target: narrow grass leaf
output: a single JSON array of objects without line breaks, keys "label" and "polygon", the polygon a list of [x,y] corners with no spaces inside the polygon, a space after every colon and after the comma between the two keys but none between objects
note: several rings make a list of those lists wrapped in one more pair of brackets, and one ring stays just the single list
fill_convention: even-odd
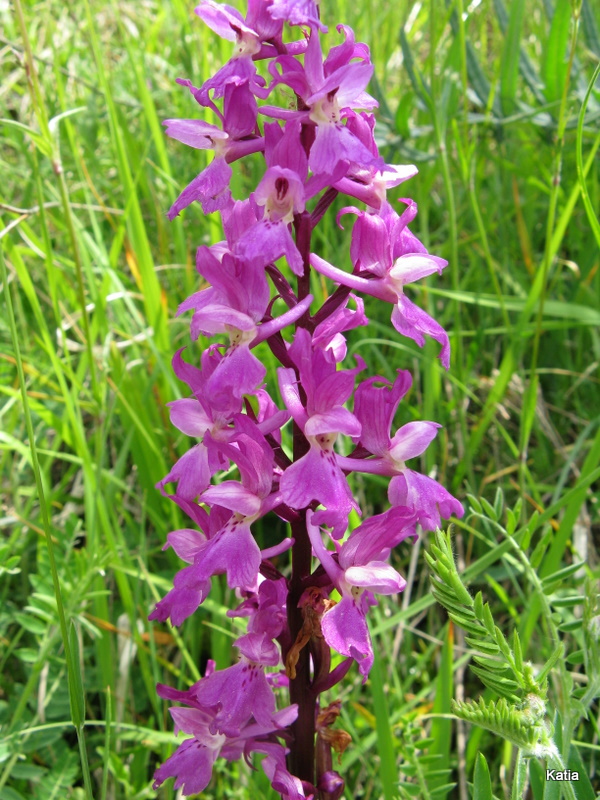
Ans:
[{"label": "narrow grass leaf", "polygon": [[562,93],[566,76],[567,64],[566,59],[569,34],[569,27],[571,15],[571,0],[556,0],[549,33],[545,43],[541,70],[545,86],[546,99],[551,103],[559,101]]},{"label": "narrow grass leaf", "polygon": [[373,697],[373,703],[377,736],[377,750],[380,761],[380,775],[385,800],[394,800],[398,794],[397,786],[398,782],[398,776],[396,768],[396,758],[394,750],[394,741],[391,727],[389,710],[384,689],[385,678],[382,671],[381,660],[377,647],[374,647],[374,661],[371,673],[370,685]]}]

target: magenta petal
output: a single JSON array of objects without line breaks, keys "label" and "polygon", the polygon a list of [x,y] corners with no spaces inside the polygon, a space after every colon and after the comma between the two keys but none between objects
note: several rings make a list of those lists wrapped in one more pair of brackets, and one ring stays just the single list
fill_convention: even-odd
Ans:
[{"label": "magenta petal", "polygon": [[389,451],[392,458],[396,461],[404,461],[422,454],[437,435],[438,429],[442,427],[440,424],[427,421],[416,421],[408,423],[400,428],[393,437]]},{"label": "magenta petal", "polygon": [[390,277],[395,281],[399,281],[403,285],[417,281],[436,272],[440,274],[448,262],[445,259],[427,254],[419,253],[409,253],[399,257],[389,271]]},{"label": "magenta petal", "polygon": [[260,550],[251,533],[249,525],[244,521],[239,521],[232,518],[224,529],[213,539],[209,541],[205,550],[200,556],[202,569],[209,575],[226,573],[228,585],[232,588],[240,587],[246,589],[252,590],[255,585],[261,561]]},{"label": "magenta petal", "polygon": [[255,33],[249,28],[248,28],[240,12],[230,6],[217,3],[212,0],[201,0],[201,3],[195,8],[195,12],[205,23],[209,28],[223,38],[235,42],[237,37],[237,32],[249,34]]},{"label": "magenta petal", "polygon": [[390,565],[386,563],[373,561],[363,566],[355,566],[348,568],[345,572],[345,579],[351,586],[363,587],[368,589],[375,593],[390,595],[403,591],[406,585],[405,579]]},{"label": "magenta petal", "polygon": [[342,545],[339,555],[339,565],[346,570],[351,567],[364,565],[373,562],[385,561],[389,556],[391,550],[406,538],[413,535],[417,514],[411,509],[398,505],[381,514],[370,517],[351,533],[350,537]]},{"label": "magenta petal", "polygon": [[238,243],[239,254],[257,266],[264,267],[269,263],[277,260],[281,257],[285,256],[292,271],[297,275],[301,275],[303,268],[302,258],[293,240],[287,224],[283,221],[275,222],[265,219],[250,228],[241,238]]},{"label": "magenta petal", "polygon": [[256,101],[249,87],[249,81],[230,81],[225,85],[224,100],[224,128],[232,138],[239,139],[254,134],[256,125],[257,111]]},{"label": "magenta petal", "polygon": [[341,654],[355,658],[365,682],[374,660],[371,640],[364,614],[357,607],[351,598],[343,597],[340,602],[324,614],[321,623],[322,632],[327,643]]},{"label": "magenta petal", "polygon": [[338,164],[343,161],[361,166],[368,166],[375,161],[374,157],[364,145],[344,126],[340,124],[326,123],[317,125],[315,141],[309,155],[309,166],[315,174],[325,173],[333,176]]},{"label": "magenta petal", "polygon": [[362,270],[369,271],[382,278],[392,266],[392,246],[388,229],[384,220],[380,216],[361,212],[357,219],[352,232],[351,255],[352,263]]},{"label": "magenta petal", "polygon": [[188,563],[193,563],[195,557],[203,548],[207,539],[205,534],[194,529],[181,529],[179,530],[170,532],[167,536],[167,543],[163,549],[170,546],[174,549],[179,558]]},{"label": "magenta petal", "polygon": [[227,140],[228,134],[216,126],[194,119],[168,119],[163,122],[166,128],[166,132],[168,136],[196,149],[213,149],[215,145],[215,140]]},{"label": "magenta petal", "polygon": [[307,454],[287,468],[280,480],[280,487],[283,499],[291,508],[301,509],[307,507],[313,500],[317,500],[329,509],[339,509],[347,516],[353,508],[352,496],[346,479],[336,462],[335,457],[332,451],[325,451],[317,446],[312,446]]},{"label": "magenta petal", "polygon": [[414,340],[421,348],[425,342],[425,335],[429,335],[442,345],[439,357],[443,366],[448,370],[450,363],[450,347],[448,335],[441,325],[401,294],[392,312],[391,321],[398,332]]},{"label": "magenta petal", "polygon": [[240,331],[255,331],[255,322],[249,315],[224,304],[215,302],[205,305],[194,313],[190,326],[192,338],[196,339],[202,333],[208,336],[228,332],[231,328]]},{"label": "magenta petal", "polygon": [[168,474],[156,485],[162,490],[167,483],[177,482],[176,494],[186,500],[194,500],[210,483],[211,474],[206,447],[201,443],[194,446],[176,462]]},{"label": "magenta petal", "polygon": [[266,666],[277,666],[280,662],[280,654],[277,645],[272,641],[270,637],[264,634],[250,632],[238,638],[235,642],[235,646],[239,648],[243,656],[252,662]]},{"label": "magenta petal", "polygon": [[259,513],[261,504],[260,498],[251,492],[236,481],[230,480],[226,480],[217,485],[209,487],[202,495],[201,502],[218,505],[222,506],[247,517],[254,516]]},{"label": "magenta petal", "polygon": [[390,443],[389,433],[393,418],[400,401],[412,386],[412,378],[409,372],[404,370],[398,370],[398,374],[392,386],[383,378],[376,376],[361,382],[356,390],[354,404],[354,413],[362,424],[361,444],[373,454],[379,456],[387,454]]},{"label": "magenta petal", "polygon": [[157,790],[164,781],[172,777],[176,779],[174,785],[175,789],[183,787],[183,795],[189,795],[199,793],[207,787],[211,779],[213,764],[217,756],[217,751],[208,748],[193,738],[184,741],[177,749],[173,755],[158,768],[154,774],[153,788]]},{"label": "magenta petal", "polygon": [[291,414],[295,422],[303,429],[307,419],[306,412],[300,398],[297,383],[297,378],[294,369],[279,367],[277,372],[280,394],[284,403]]},{"label": "magenta petal", "polygon": [[185,398],[179,400],[173,401],[167,404],[170,410],[170,415],[171,421],[179,430],[187,435],[198,438],[202,438],[206,430],[210,428],[212,423],[201,404],[195,398]]},{"label": "magenta petal", "polygon": [[312,415],[308,420],[305,426],[304,432],[306,436],[318,436],[323,434],[336,433],[342,433],[349,436],[358,437],[361,431],[361,425],[353,414],[342,406],[337,406],[329,411]]},{"label": "magenta petal", "polygon": [[266,368],[250,351],[247,346],[240,345],[229,350],[208,381],[206,388],[207,396],[213,398],[213,403],[217,404],[222,397],[224,402],[232,395],[238,399],[247,394],[251,394],[264,380],[266,373]]},{"label": "magenta petal", "polygon": [[230,200],[229,182],[232,175],[232,170],[223,157],[214,159],[209,166],[198,175],[182,192],[171,207],[167,215],[171,221],[194,201],[200,202],[205,213],[210,213],[224,208]]},{"label": "magenta petal", "polygon": [[177,627],[186,619],[198,609],[210,591],[210,579],[203,574],[196,566],[192,565],[181,570],[176,574],[174,582],[175,586],[164,598],[157,603],[155,608],[148,618],[150,620],[166,621],[169,617],[173,625]]},{"label": "magenta petal", "polygon": [[406,506],[414,509],[418,516],[418,521],[425,531],[431,531],[440,527],[441,521],[440,517],[447,519],[454,515],[460,518],[465,513],[461,503],[436,481],[409,469],[405,469],[402,474],[391,479],[388,489],[388,498],[393,505]]},{"label": "magenta petal", "polygon": [[270,14],[275,19],[287,21],[291,25],[308,25],[318,27],[323,33],[327,33],[327,29],[320,21],[316,4],[313,0],[274,0],[269,7]]},{"label": "magenta petal", "polygon": [[214,672],[210,677],[203,679],[196,685],[195,694],[197,702],[203,707],[216,707],[218,711],[209,728],[212,734],[220,733],[230,737],[239,737],[243,725],[253,716],[258,724],[267,726],[272,725],[272,716],[276,707],[274,694],[265,677],[264,668],[243,658],[240,662],[225,670]]}]

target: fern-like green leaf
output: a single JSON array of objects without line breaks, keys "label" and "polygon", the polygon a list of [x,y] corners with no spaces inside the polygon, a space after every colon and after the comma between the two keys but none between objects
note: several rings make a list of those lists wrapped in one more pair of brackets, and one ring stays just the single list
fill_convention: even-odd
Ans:
[{"label": "fern-like green leaf", "polygon": [[464,720],[484,728],[504,738],[522,750],[524,755],[542,758],[553,758],[559,755],[551,736],[551,728],[545,720],[545,709],[543,701],[535,695],[529,695],[524,703],[517,705],[510,703],[504,698],[486,703],[481,697],[478,702],[471,701],[463,702],[452,701],[453,714]]}]

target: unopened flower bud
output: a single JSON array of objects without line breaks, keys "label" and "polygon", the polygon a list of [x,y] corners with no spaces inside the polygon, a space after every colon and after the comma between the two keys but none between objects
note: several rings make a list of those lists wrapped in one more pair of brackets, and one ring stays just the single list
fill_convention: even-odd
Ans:
[{"label": "unopened flower bud", "polygon": [[345,783],[342,777],[335,771],[331,770],[324,773],[320,778],[317,785],[318,790],[327,796],[327,800],[339,800],[343,793],[345,787]]}]

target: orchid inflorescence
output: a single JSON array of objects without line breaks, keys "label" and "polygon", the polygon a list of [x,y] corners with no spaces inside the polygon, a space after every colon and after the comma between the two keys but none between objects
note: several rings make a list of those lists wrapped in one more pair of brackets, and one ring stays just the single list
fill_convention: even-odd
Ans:
[{"label": "orchid inflorescence", "polygon": [[[441,343],[440,362],[449,368],[449,340],[443,328],[404,294],[404,285],[444,269],[446,261],[430,254],[409,228],[418,211],[412,200],[402,199],[400,213],[386,200],[386,191],[416,174],[416,167],[385,164],[374,141],[374,99],[365,91],[373,70],[367,45],[356,42],[350,27],[338,25],[339,42],[324,58],[320,38],[327,31],[312,0],[249,0],[246,18],[229,6],[202,0],[195,13],[218,35],[235,43],[233,57],[199,88],[181,79],[198,104],[214,114],[214,124],[196,119],[166,120],[167,135],[195,148],[215,151],[213,160],[182,192],[168,213],[172,219],[194,201],[207,213],[220,212],[225,241],[197,248],[196,270],[209,285],[182,302],[178,313],[192,311],[191,337],[227,334],[229,344],[212,344],[202,353],[200,367],[190,364],[179,349],[172,360],[176,376],[189,386],[190,395],[169,404],[172,424],[197,441],[158,485],[186,514],[195,526],[169,533],[167,543],[187,565],[175,575],[174,586],[156,606],[149,618],[178,625],[195,612],[209,594],[212,576],[223,574],[242,602],[229,616],[247,618],[247,631],[234,642],[241,655],[234,665],[219,671],[210,659],[204,677],[184,692],[159,684],[159,696],[183,704],[170,710],[177,730],[190,735],[155,773],[155,789],[171,776],[186,795],[200,792],[209,784],[215,759],[258,758],[274,789],[286,800],[314,797],[337,800],[345,783],[333,767],[332,748],[341,751],[350,737],[331,726],[340,712],[339,700],[321,708],[318,697],[341,681],[355,661],[364,683],[375,659],[366,619],[376,595],[401,593],[406,582],[388,562],[391,550],[402,541],[440,526],[440,518],[463,514],[462,505],[434,480],[407,467],[405,462],[423,453],[438,432],[438,423],[413,420],[391,434],[395,410],[412,385],[410,373],[399,369],[393,383],[377,375],[354,383],[367,366],[359,356],[352,367],[340,368],[347,354],[345,332],[368,324],[360,292],[391,303],[394,329],[423,346],[426,334]],[[350,253],[353,270],[345,271],[311,252],[311,233],[340,193],[364,205],[344,207],[337,216],[354,215]],[[347,535],[350,513],[362,513],[346,478],[352,472],[388,475],[390,509],[366,520]],[[265,172],[249,199],[235,200],[230,189],[232,162],[259,152],[264,158]],[[268,514],[290,524],[291,536],[261,551],[251,527]],[[278,361],[279,404],[265,388],[266,369],[253,351],[265,341]],[[312,270],[337,285],[321,307],[313,312],[310,288]],[[295,97],[294,108],[266,104],[279,86]],[[340,435],[349,437],[355,448],[344,457],[333,446]],[[282,444],[281,429],[291,420],[293,431],[291,453]],[[289,695],[290,704],[278,709],[276,695]],[[291,550],[291,570],[284,568],[282,555]],[[291,26],[292,40],[284,42],[284,24]],[[332,667],[332,649],[344,657]]]}]

